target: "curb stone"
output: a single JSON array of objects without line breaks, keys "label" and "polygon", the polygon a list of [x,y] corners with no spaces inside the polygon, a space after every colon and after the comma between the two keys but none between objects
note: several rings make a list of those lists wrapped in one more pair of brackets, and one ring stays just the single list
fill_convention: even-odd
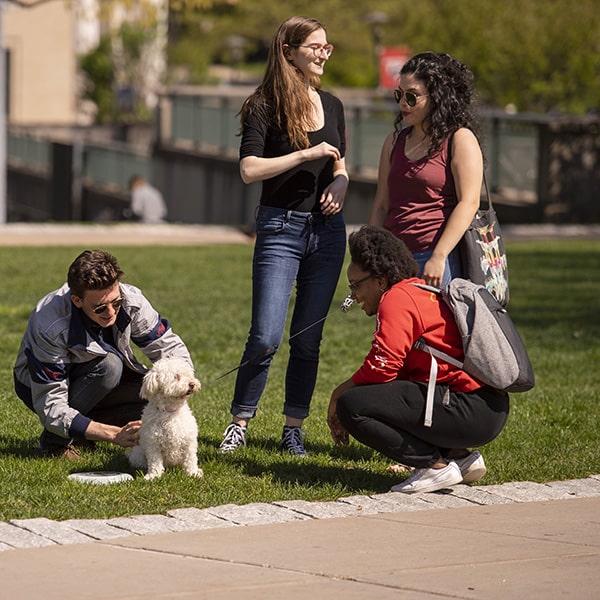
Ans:
[{"label": "curb stone", "polygon": [[270,503],[253,503],[245,505],[229,504],[205,509],[191,508],[173,509],[165,515],[142,515],[105,519],[54,521],[46,518],[18,519],[0,523],[0,551],[56,545],[79,544],[130,536],[150,535],[225,527],[241,527],[303,520],[339,518],[362,515],[466,507],[466,506],[547,501],[600,496],[600,474],[581,479],[544,483],[518,482],[486,486],[459,485],[449,490],[435,493],[409,495],[397,493],[352,496],[329,502],[311,502],[300,500],[278,501]]}]

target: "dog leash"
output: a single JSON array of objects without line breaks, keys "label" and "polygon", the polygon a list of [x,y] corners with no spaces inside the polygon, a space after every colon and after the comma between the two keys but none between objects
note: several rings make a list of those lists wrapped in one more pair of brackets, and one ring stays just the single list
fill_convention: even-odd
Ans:
[{"label": "dog leash", "polygon": [[[259,361],[270,354],[274,353],[278,350],[279,345],[275,344],[251,357],[225,372],[203,386],[204,388],[220,380],[243,367],[251,363]],[[331,310],[327,315],[309,325],[300,331],[297,332],[288,338],[288,342],[295,337],[303,333],[322,322],[329,317],[332,312]],[[351,294],[349,294],[338,308],[343,314],[349,311],[354,301]]]}]

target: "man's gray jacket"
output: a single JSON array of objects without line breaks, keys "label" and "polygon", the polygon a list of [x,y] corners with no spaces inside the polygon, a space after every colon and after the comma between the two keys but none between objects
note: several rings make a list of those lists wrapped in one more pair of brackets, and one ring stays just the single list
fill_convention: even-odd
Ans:
[{"label": "man's gray jacket", "polygon": [[90,419],[69,406],[69,366],[87,362],[116,351],[130,369],[143,374],[148,368],[137,360],[131,347],[132,341],[153,362],[164,356],[182,357],[192,364],[190,354],[180,337],[173,332],[168,321],[160,316],[138,288],[127,284],[119,284],[123,302],[112,331],[116,348],[104,343],[85,327],[85,314],[71,302],[71,292],[66,282],[61,288],[50,293],[40,300],[30,316],[27,329],[23,337],[14,368],[15,389],[18,396],[36,412],[45,428],[63,437],[72,438],[83,438]]}]

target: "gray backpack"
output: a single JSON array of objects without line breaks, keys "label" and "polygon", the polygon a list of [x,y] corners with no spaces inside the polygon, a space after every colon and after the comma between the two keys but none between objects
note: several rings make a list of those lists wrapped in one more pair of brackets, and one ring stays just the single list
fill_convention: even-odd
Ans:
[{"label": "gray backpack", "polygon": [[524,344],[515,326],[508,313],[488,291],[485,287],[464,279],[456,278],[443,290],[422,284],[413,285],[439,294],[452,311],[462,338],[464,357],[464,363],[430,346],[424,338],[419,338],[414,344],[412,348],[425,351],[431,355],[432,363],[430,373],[428,395],[428,405],[426,409],[425,424],[430,426],[433,401],[433,393],[437,376],[437,366],[436,357],[463,370],[483,383],[500,390],[508,392],[523,392],[532,389],[535,383],[534,373]]}]

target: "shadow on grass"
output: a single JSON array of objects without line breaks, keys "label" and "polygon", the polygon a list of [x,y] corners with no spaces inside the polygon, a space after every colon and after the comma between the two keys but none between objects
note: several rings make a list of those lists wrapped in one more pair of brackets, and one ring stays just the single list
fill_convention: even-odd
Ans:
[{"label": "shadow on grass", "polygon": [[[374,471],[369,467],[375,453],[372,449],[355,443],[342,447],[338,447],[331,444],[307,443],[305,447],[309,456],[305,460],[280,451],[276,440],[264,438],[254,438],[248,448],[224,455],[218,454],[221,458],[250,477],[259,478],[268,473],[277,484],[294,485],[309,488],[316,485],[331,486],[338,489],[343,489],[344,493],[363,493],[367,494],[388,492],[391,486],[399,482],[402,477],[397,474]],[[204,442],[209,447],[214,446],[214,440],[205,438]]]},{"label": "shadow on grass", "polygon": [[38,450],[38,438],[22,439],[10,436],[0,435],[0,455],[12,455],[13,457],[26,459],[35,458],[40,458],[41,456]]},{"label": "shadow on grass", "polygon": [[240,457],[240,463],[248,476],[259,477],[267,470],[275,482],[287,485],[295,485],[309,488],[317,484],[330,485],[342,490],[345,495],[363,493],[367,494],[387,492],[400,478],[396,475],[372,472],[358,464],[354,466],[350,464],[342,465],[324,465],[314,464],[306,465],[304,461],[300,459],[281,458],[281,460],[265,466],[249,458]]},{"label": "shadow on grass", "polygon": [[100,447],[83,449],[80,460],[72,460],[43,456],[38,449],[38,437],[25,439],[0,435],[0,456],[11,456],[18,459],[63,460],[70,466],[69,472],[99,471],[98,470],[126,472],[134,473],[126,457],[122,451],[102,448]]},{"label": "shadow on grass", "polygon": [[70,470],[71,473],[79,472],[98,471],[109,471],[129,473],[135,477],[137,471],[132,468],[126,458],[117,454],[110,456],[105,461],[104,457],[99,457],[92,456],[98,452],[97,450],[87,450],[83,456],[82,460],[74,461]]}]

